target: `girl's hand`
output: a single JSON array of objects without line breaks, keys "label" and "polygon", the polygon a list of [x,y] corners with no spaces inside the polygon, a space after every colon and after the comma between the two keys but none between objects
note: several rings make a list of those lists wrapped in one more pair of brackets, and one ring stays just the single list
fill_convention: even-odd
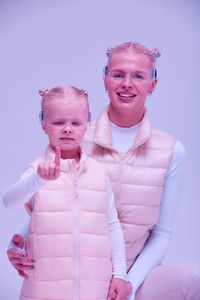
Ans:
[{"label": "girl's hand", "polygon": [[41,162],[38,166],[38,173],[40,177],[46,180],[56,180],[60,175],[60,164],[61,152],[59,147],[56,147],[55,161],[47,161]]},{"label": "girl's hand", "polygon": [[124,280],[116,278],[112,278],[109,289],[108,293],[107,300],[113,300],[111,299],[120,300],[126,300],[126,297],[130,294],[132,290],[132,286],[128,285],[131,283],[128,283]]},{"label": "girl's hand", "polygon": [[[34,263],[35,261],[27,256],[21,252],[20,252],[13,248],[11,248],[7,250],[8,259],[13,266],[18,272],[19,275],[25,278],[28,278],[28,275],[23,271],[34,269]],[[23,248],[24,244],[24,241],[21,235],[15,234],[12,239],[12,241],[17,247],[22,248]]]}]

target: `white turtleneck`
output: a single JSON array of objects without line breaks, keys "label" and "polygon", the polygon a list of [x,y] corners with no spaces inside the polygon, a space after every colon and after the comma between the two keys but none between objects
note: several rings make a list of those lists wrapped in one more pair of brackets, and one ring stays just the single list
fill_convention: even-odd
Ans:
[{"label": "white turtleneck", "polygon": [[[161,262],[168,248],[173,232],[172,230],[175,217],[178,207],[181,195],[181,192],[183,181],[185,165],[185,150],[182,144],[178,140],[175,145],[173,156],[170,164],[168,170],[165,180],[163,192],[163,199],[162,199],[160,215],[158,222],[152,231],[149,238],[140,254],[131,268],[128,274],[127,280],[131,282],[133,287],[133,294],[127,298],[130,300],[134,300],[136,291],[145,279],[150,270]],[[112,140],[112,147],[121,153],[125,153],[131,146],[132,148],[140,124],[127,128],[119,127],[111,122]]]}]

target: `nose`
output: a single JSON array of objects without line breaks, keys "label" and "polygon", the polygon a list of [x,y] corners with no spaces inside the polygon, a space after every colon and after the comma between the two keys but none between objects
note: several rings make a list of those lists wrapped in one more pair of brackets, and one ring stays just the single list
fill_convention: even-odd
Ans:
[{"label": "nose", "polygon": [[63,132],[66,133],[72,133],[72,131],[71,126],[67,125],[63,128]]},{"label": "nose", "polygon": [[130,76],[126,75],[124,78],[123,83],[122,81],[122,86],[124,89],[128,89],[128,90],[132,89],[133,84],[132,79]]}]

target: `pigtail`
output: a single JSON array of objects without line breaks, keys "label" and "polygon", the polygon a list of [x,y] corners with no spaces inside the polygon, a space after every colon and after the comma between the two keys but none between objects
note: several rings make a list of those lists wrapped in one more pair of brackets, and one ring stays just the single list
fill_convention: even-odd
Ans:
[{"label": "pigtail", "polygon": [[113,50],[113,48],[111,47],[109,47],[106,52],[107,57],[109,58],[110,57]]},{"label": "pigtail", "polygon": [[161,54],[158,48],[154,48],[150,50],[151,53],[155,59],[159,58],[161,55]]},{"label": "pigtail", "polygon": [[47,94],[49,90],[46,88],[42,88],[44,89],[39,90],[39,94],[43,97]]},{"label": "pigtail", "polygon": [[[39,93],[42,98],[42,102],[43,102],[45,97],[49,90],[46,88],[42,88],[44,89],[39,90]],[[39,118],[40,122],[44,120],[44,112],[41,110],[39,114]]]},{"label": "pigtail", "polygon": [[85,90],[80,90],[80,91],[84,96],[88,97],[88,92]]}]

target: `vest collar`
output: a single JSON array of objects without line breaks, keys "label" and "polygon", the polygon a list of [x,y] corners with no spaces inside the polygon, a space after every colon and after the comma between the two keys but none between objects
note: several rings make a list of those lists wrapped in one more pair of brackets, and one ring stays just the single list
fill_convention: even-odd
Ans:
[{"label": "vest collar", "polygon": [[[96,144],[97,144],[103,147],[112,150],[116,150],[112,148],[112,134],[111,130],[110,121],[108,117],[108,110],[109,106],[107,106],[101,113],[98,118],[96,123],[94,140]],[[142,120],[140,125],[133,145],[130,150],[134,150],[149,140],[150,136],[151,128],[151,124],[149,116],[146,109]]]},{"label": "vest collar", "polygon": [[[87,166],[87,157],[80,147],[79,149],[80,159],[80,160],[77,164],[74,159],[60,159],[60,170],[64,172],[67,172],[74,173],[76,169],[77,170],[79,174],[85,171]],[[48,160],[53,160],[54,162],[55,156],[55,152],[49,145],[46,147],[45,154],[45,158]]]}]

